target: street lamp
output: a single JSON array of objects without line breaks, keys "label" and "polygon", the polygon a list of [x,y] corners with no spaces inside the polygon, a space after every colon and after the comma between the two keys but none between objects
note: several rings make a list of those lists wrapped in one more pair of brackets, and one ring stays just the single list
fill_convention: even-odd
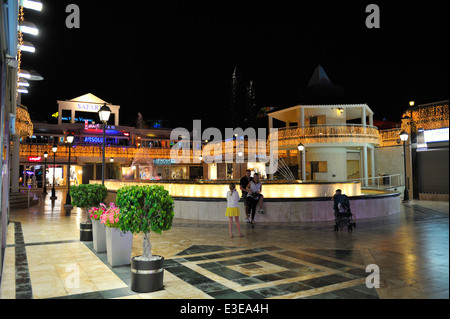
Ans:
[{"label": "street lamp", "polygon": [[46,195],[47,195],[46,178],[47,162],[48,153],[47,150],[44,154],[45,164],[45,166],[43,178],[43,194]]},{"label": "street lamp", "polygon": [[113,166],[114,161],[115,161],[113,157],[111,157],[110,160],[111,165],[110,168],[110,172],[109,176],[111,180],[113,178],[112,174]]},{"label": "street lamp", "polygon": [[70,170],[71,156],[71,152],[72,144],[74,140],[74,134],[72,133],[68,133],[66,140],[68,142],[69,146],[69,155],[68,168],[67,177],[68,185],[68,189],[66,197],[66,205],[71,205],[70,186]]},{"label": "street lamp", "polygon": [[299,161],[300,159],[299,164],[301,161],[302,165],[302,171],[301,169],[302,175],[302,180],[306,179],[303,177],[305,176],[304,171],[305,168],[303,166],[303,162],[302,155],[305,149],[305,146],[301,143],[300,143],[297,148],[298,148],[299,152]]},{"label": "street lamp", "polygon": [[52,192],[52,196],[50,198],[51,200],[55,200],[57,199],[55,191],[55,176],[56,158],[56,153],[58,149],[57,145],[55,143],[54,146],[53,145],[52,150],[54,154],[53,172],[53,177]]},{"label": "street lamp", "polygon": [[105,150],[106,130],[106,126],[109,119],[110,118],[111,110],[107,105],[106,102],[100,109],[98,113],[99,113],[99,117],[102,122],[103,122],[103,130],[102,159],[102,185],[104,185],[105,177]]},{"label": "street lamp", "polygon": [[404,157],[404,176],[405,174],[404,182],[405,184],[404,197],[403,201],[409,201],[409,194],[407,184],[407,179],[406,160],[406,141],[408,140],[409,136],[407,132],[406,131],[402,131],[400,134],[400,138],[403,143]]}]

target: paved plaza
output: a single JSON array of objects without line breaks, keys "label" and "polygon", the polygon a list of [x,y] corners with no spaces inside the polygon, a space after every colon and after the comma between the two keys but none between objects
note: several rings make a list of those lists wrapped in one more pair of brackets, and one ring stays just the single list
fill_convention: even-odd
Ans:
[{"label": "paved plaza", "polygon": [[[96,254],[90,242],[80,242],[79,223],[85,219],[80,209],[74,208],[70,216],[66,216],[62,207],[65,200],[63,192],[57,192],[58,200],[52,204],[48,196],[35,206],[11,211],[1,293],[1,299],[45,299],[49,298],[78,299],[120,298],[147,299],[289,299],[297,298],[320,299],[432,299],[449,298],[449,202],[413,201],[401,204],[401,212],[396,215],[368,220],[358,219],[358,212],[354,212],[357,228],[352,231],[333,232],[334,222],[286,224],[269,224],[257,223],[254,227],[244,223],[241,216],[241,224],[245,237],[239,238],[235,229],[235,238],[229,238],[228,224],[224,214],[224,222],[202,222],[175,220],[172,229],[160,235],[152,234],[153,254],[165,256],[164,289],[154,293],[138,294],[130,290],[130,266],[112,268],[108,265],[106,253]],[[380,272],[380,288],[366,288],[367,265],[378,265]],[[132,256],[139,255],[142,250],[142,236],[134,236]],[[72,279],[76,270],[77,285]]]}]

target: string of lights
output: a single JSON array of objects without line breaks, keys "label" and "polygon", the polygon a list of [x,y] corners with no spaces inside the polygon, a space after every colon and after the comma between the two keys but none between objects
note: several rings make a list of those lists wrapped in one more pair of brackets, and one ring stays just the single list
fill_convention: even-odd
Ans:
[{"label": "string of lights", "polygon": [[449,105],[448,101],[440,102],[427,105],[418,106],[414,108],[406,110],[403,115],[403,117],[409,116],[410,120],[402,120],[402,129],[408,131],[410,130],[411,133],[417,133],[418,129],[428,130],[441,129],[439,128],[449,127]]},{"label": "string of lights", "polygon": [[[22,32],[19,27],[18,36],[18,50],[17,57],[18,63],[17,82],[16,98],[18,97],[19,91],[19,83],[20,77],[19,75],[21,70],[22,58],[22,50],[21,50],[23,43],[23,32]],[[20,26],[23,23],[24,19],[24,10],[23,6],[20,6],[19,11],[19,15],[18,20]]]},{"label": "string of lights", "polygon": [[368,126],[364,127],[359,125],[319,125],[315,126],[284,128],[278,129],[278,135],[269,134],[269,141],[273,141],[277,138],[279,147],[288,146],[296,146],[300,143],[305,145],[310,144],[335,143],[369,143],[378,145],[380,142],[380,135],[378,129],[372,126]]},{"label": "string of lights", "polygon": [[23,138],[30,137],[33,135],[34,127],[31,120],[30,116],[26,108],[22,106],[18,106],[16,110],[16,116],[15,129],[18,134]]}]

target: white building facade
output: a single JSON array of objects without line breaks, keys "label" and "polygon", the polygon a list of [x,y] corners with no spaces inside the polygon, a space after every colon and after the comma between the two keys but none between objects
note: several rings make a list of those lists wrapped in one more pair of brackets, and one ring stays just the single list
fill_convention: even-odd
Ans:
[{"label": "white building facade", "polygon": [[[278,135],[270,135],[270,139],[276,138],[278,142],[278,148],[281,156],[285,156],[285,160],[289,166],[298,166],[298,176],[301,181],[320,181],[337,182],[358,179],[362,180],[362,186],[369,186],[369,177],[375,177],[375,146],[379,144],[380,139],[378,130],[373,124],[373,117],[374,113],[367,104],[345,104],[341,105],[299,105],[273,112],[268,114],[269,122],[269,129],[278,127]],[[299,151],[300,143],[305,147],[304,151]]]}]

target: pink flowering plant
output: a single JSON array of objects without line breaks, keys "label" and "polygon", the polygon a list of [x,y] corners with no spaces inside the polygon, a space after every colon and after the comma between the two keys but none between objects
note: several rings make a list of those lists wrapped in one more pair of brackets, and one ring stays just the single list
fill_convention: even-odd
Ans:
[{"label": "pink flowering plant", "polygon": [[101,223],[105,225],[106,227],[115,228],[119,228],[119,222],[120,208],[116,207],[114,203],[110,203],[110,204],[109,208],[104,211],[100,218]]},{"label": "pink flowering plant", "polygon": [[[104,203],[100,203],[100,207],[93,207],[88,211],[89,213],[90,218],[94,220],[100,220],[101,218],[101,216],[107,209],[106,205]],[[111,206],[112,202],[110,205]]]}]

